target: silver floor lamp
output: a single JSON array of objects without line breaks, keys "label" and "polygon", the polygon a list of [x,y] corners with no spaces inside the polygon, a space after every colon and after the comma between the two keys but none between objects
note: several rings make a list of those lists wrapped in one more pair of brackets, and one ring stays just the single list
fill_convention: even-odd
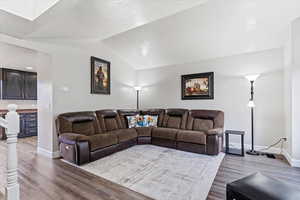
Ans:
[{"label": "silver floor lamp", "polygon": [[136,90],[137,96],[137,104],[136,109],[139,110],[139,106],[140,107],[139,105],[140,103],[140,99],[139,95],[140,97],[140,92],[142,89],[142,87],[140,86],[135,86],[134,89]]},{"label": "silver floor lamp", "polygon": [[259,76],[259,74],[255,74],[253,75],[249,75],[245,77],[250,81],[251,88],[250,97],[250,99],[248,105],[251,109],[251,141],[252,141],[251,145],[251,149],[246,152],[247,154],[252,155],[259,155],[259,152],[255,151],[254,144],[254,109],[255,105],[254,100],[254,83]]}]

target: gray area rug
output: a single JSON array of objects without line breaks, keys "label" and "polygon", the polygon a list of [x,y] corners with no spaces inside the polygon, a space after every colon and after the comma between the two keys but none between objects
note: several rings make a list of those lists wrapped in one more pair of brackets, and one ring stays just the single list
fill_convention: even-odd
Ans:
[{"label": "gray area rug", "polygon": [[131,189],[152,198],[159,200],[205,200],[209,192],[220,165],[224,157],[224,153],[221,153],[217,156],[210,156],[192,153],[166,148],[150,145],[138,145],[111,155],[91,163],[79,167],[80,168],[101,177]]}]

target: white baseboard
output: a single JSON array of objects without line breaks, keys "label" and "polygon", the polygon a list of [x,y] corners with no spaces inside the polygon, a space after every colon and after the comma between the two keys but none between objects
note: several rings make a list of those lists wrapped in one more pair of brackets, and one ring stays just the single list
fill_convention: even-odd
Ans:
[{"label": "white baseboard", "polygon": [[[284,156],[292,167],[300,167],[300,160],[295,159],[285,150],[287,149],[282,149],[282,152],[280,148],[273,147],[267,150],[261,150],[267,148],[267,146],[254,146],[255,148],[255,150],[268,153],[281,154]],[[238,143],[230,143],[230,147],[236,148],[240,148],[240,144]],[[252,148],[250,144],[245,144],[245,150]]]},{"label": "white baseboard", "polygon": [[287,151],[285,148],[283,151],[283,154],[289,163],[292,167],[300,167],[300,160],[294,159],[292,157]]},{"label": "white baseboard", "polygon": [[[267,146],[260,146],[256,145],[254,146],[255,150],[268,153],[280,154],[282,153],[280,148],[272,147],[270,149],[266,150],[263,150],[267,148]],[[230,143],[230,147],[235,148],[240,148],[241,144],[239,143]],[[244,144],[245,151],[246,150],[251,149],[251,145],[249,144]]]},{"label": "white baseboard", "polygon": [[55,159],[53,158],[58,158],[60,157],[60,153],[59,151],[53,152],[47,150],[39,147],[37,148],[37,152],[39,155],[46,156],[44,157]]}]

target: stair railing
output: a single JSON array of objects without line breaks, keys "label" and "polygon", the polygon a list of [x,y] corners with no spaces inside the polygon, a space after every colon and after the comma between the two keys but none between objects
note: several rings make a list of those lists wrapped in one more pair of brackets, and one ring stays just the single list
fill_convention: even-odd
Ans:
[{"label": "stair railing", "polygon": [[11,104],[7,106],[9,111],[6,115],[4,120],[1,116],[0,119],[0,126],[5,128],[5,130],[7,138],[6,143],[7,141],[7,181],[5,191],[5,199],[8,200],[19,200],[20,198],[19,186],[18,181],[18,168],[17,147],[17,138],[20,128],[20,122],[19,115],[16,111],[17,109],[17,105]]}]

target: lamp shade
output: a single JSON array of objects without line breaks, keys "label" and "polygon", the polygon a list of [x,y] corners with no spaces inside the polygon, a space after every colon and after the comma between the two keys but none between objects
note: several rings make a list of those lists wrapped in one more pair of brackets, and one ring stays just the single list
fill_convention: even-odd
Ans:
[{"label": "lamp shade", "polygon": [[140,86],[136,86],[133,88],[137,91],[143,90],[142,89],[142,87]]},{"label": "lamp shade", "polygon": [[251,74],[253,75],[248,75],[244,77],[250,81],[254,81],[261,75],[259,74]]},{"label": "lamp shade", "polygon": [[250,100],[248,103],[248,107],[252,108],[255,107],[255,104],[253,100]]}]

